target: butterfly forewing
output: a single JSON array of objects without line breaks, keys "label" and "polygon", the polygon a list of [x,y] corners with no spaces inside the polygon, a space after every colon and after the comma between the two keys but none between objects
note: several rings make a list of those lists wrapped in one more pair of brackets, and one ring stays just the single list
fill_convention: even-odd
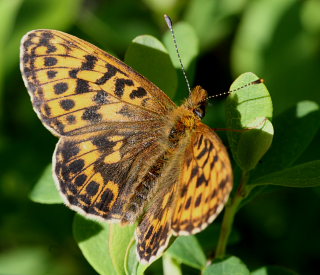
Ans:
[{"label": "butterfly forewing", "polygon": [[160,119],[168,110],[175,107],[174,103],[156,86],[122,62],[91,44],[73,36],[55,30],[37,30],[29,33],[22,39],[21,58],[21,68],[24,80],[31,96],[34,108],[45,125],[57,135],[71,135],[91,129],[93,125],[109,122],[128,122],[152,120]]}]

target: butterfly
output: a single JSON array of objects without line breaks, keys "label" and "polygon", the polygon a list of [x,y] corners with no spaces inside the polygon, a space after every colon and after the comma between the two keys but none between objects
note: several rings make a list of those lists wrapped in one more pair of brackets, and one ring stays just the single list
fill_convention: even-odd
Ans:
[{"label": "butterfly", "polygon": [[34,110],[46,128],[59,138],[53,157],[53,176],[66,205],[77,212],[91,218],[103,221],[130,224],[137,223],[136,236],[138,257],[142,263],[152,262],[161,255],[168,245],[171,236],[188,235],[197,233],[207,227],[221,211],[229,196],[233,183],[232,169],[226,148],[213,130],[201,122],[205,114],[208,93],[200,86],[196,86],[181,106],[177,106],[165,93],[147,79],[119,60],[93,45],[69,34],[54,30],[43,30],[30,31],[22,38],[20,63],[23,79],[31,98]]}]

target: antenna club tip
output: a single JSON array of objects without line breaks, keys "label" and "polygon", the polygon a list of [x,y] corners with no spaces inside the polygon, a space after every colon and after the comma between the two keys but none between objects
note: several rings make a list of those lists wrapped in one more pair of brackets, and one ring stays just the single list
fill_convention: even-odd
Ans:
[{"label": "antenna club tip", "polygon": [[164,18],[170,30],[172,27],[172,21],[170,17],[166,14],[164,14]]},{"label": "antenna club tip", "polygon": [[266,82],[263,80],[265,79],[260,78],[252,82],[252,84],[258,84]]}]

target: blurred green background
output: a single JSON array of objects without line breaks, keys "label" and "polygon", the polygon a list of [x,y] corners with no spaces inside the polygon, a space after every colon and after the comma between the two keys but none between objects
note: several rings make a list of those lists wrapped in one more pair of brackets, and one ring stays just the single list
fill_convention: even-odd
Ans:
[{"label": "blurred green background", "polygon": [[[0,274],[96,274],[83,257],[72,235],[72,212],[62,205],[45,205],[32,202],[28,195],[50,161],[57,140],[43,127],[33,110],[19,70],[19,43],[23,35],[32,29],[43,28],[62,30],[86,40],[123,59],[126,49],[135,37],[142,34],[150,34],[161,40],[167,30],[163,17],[164,13],[170,14],[174,22],[184,21],[193,27],[198,40],[196,56],[188,70],[192,84],[200,84],[212,94],[227,91],[233,79],[243,72],[251,71],[265,79],[273,100],[275,117],[304,99],[320,103],[319,77],[320,73],[320,1],[316,0],[161,0],[118,0],[86,0],[0,0],[0,185]],[[236,239],[228,248],[228,252],[239,257],[252,271],[263,265],[281,265],[302,274],[319,274],[320,248],[320,188],[304,189],[275,188],[257,197],[239,211],[235,221]],[[209,106],[210,127],[224,127],[223,102],[218,101]],[[306,150],[295,163],[319,159],[320,153],[320,135],[319,131]],[[177,99],[185,97],[188,93],[183,82],[179,86]],[[158,269],[150,267],[147,272],[155,275]]]}]

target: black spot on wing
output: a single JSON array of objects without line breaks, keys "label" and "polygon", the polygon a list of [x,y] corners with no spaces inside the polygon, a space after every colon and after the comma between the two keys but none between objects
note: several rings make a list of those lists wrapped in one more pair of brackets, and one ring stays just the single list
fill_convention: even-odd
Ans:
[{"label": "black spot on wing", "polygon": [[133,86],[134,84],[132,80],[128,79],[121,79],[121,78],[116,80],[115,91],[115,95],[121,98],[123,95],[125,86]]},{"label": "black spot on wing", "polygon": [[197,198],[195,202],[195,207],[198,207],[200,205],[202,197],[202,194],[200,194]]},{"label": "black spot on wing", "polygon": [[85,164],[83,159],[78,159],[74,161],[68,166],[69,171],[72,173],[77,173],[81,171],[84,167]]},{"label": "black spot on wing", "polygon": [[92,144],[96,146],[100,151],[104,152],[111,148],[113,148],[116,144],[115,142],[109,141],[106,137],[102,136],[98,136],[100,137],[96,137],[92,142]]},{"label": "black spot on wing", "polygon": [[77,79],[76,92],[78,94],[80,94],[90,92],[90,87],[88,81],[81,79]]},{"label": "black spot on wing", "polygon": [[102,118],[101,114],[97,113],[97,110],[99,110],[99,107],[97,106],[93,106],[88,108],[87,108],[83,114],[82,117],[83,120],[87,120],[93,123],[100,122]]},{"label": "black spot on wing", "polygon": [[189,197],[185,205],[185,208],[186,210],[190,208],[188,207],[190,207],[192,198],[190,197]]},{"label": "black spot on wing", "polygon": [[83,62],[81,68],[81,70],[92,70],[94,67],[97,60],[97,58],[95,56],[91,55],[87,55],[85,56],[84,56],[86,60],[86,62]]},{"label": "black spot on wing", "polygon": [[78,176],[77,176],[74,181],[75,185],[78,186],[82,186],[85,182],[87,178],[87,175],[83,174],[82,174]]},{"label": "black spot on wing", "polygon": [[107,97],[108,99],[108,95],[105,91],[101,90],[99,91],[98,91],[96,95],[95,95],[93,99],[96,103],[101,104],[105,104],[109,103],[109,99],[108,101]]},{"label": "black spot on wing", "polygon": [[86,186],[86,190],[89,196],[93,196],[97,194],[95,193],[97,193],[99,188],[99,184],[97,182],[93,181],[92,181]]},{"label": "black spot on wing", "polygon": [[138,98],[142,98],[147,95],[147,93],[145,89],[141,87],[137,87],[139,88],[137,90],[133,90],[130,94],[129,97],[132,99]]},{"label": "black spot on wing", "polygon": [[119,72],[125,75],[127,75],[126,74],[114,66],[108,63],[107,62],[106,67],[108,70],[101,78],[96,81],[96,84],[101,85],[105,83],[110,79],[115,76],[117,72]]},{"label": "black spot on wing", "polygon": [[57,72],[58,71],[49,70],[48,72],[47,70],[47,75],[49,79],[52,79],[56,76]]},{"label": "black spot on wing", "polygon": [[59,95],[65,93],[68,89],[68,84],[64,82],[60,82],[60,83],[55,84],[53,88],[54,88],[54,90],[55,94]]},{"label": "black spot on wing", "polygon": [[73,124],[76,123],[76,117],[73,115],[68,115],[66,118],[66,119],[69,124]]},{"label": "black spot on wing", "polygon": [[52,57],[45,57],[44,60],[44,65],[47,66],[53,66],[57,64],[58,60],[56,58]]},{"label": "black spot on wing", "polygon": [[75,104],[74,100],[69,99],[65,99],[60,101],[60,105],[65,111],[72,110],[70,109],[74,108]]},{"label": "black spot on wing", "polygon": [[201,177],[198,177],[196,185],[196,187],[198,187],[205,183],[206,183],[207,186],[208,183],[203,173],[199,176]]}]

